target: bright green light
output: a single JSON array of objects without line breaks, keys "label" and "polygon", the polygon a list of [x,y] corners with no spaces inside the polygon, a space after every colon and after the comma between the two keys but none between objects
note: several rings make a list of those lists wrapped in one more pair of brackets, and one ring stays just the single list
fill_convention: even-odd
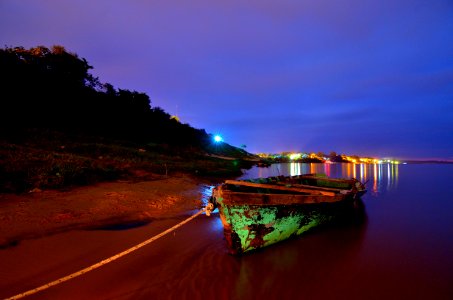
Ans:
[{"label": "bright green light", "polygon": [[289,155],[289,158],[292,160],[300,159],[301,158],[301,154],[299,153],[293,153]]}]

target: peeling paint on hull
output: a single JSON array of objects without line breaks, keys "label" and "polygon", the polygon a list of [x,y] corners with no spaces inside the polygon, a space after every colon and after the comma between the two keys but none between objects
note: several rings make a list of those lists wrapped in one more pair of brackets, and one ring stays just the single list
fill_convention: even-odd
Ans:
[{"label": "peeling paint on hull", "polygon": [[331,196],[295,193],[271,194],[263,192],[245,192],[231,190],[225,184],[217,187],[213,190],[213,200],[219,209],[219,213],[224,229],[224,235],[230,254],[238,254],[265,247],[290,238],[303,234],[311,229],[330,222],[339,217],[346,215],[346,212],[353,208],[356,194],[337,194]]}]

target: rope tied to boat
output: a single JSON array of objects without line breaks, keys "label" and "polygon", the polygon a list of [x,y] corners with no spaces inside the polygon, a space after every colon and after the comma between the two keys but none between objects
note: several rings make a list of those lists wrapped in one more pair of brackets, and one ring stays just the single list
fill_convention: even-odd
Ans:
[{"label": "rope tied to boat", "polygon": [[109,263],[118,259],[137,250],[154,241],[166,235],[192,220],[204,212],[206,208],[202,208],[202,209],[193,215],[183,221],[145,241],[138,244],[126,250],[92,265],[88,267],[71,274],[63,277],[41,286],[36,288],[16,295],[3,300],[13,300],[22,298],[36,293],[74,278],[89,272]]}]

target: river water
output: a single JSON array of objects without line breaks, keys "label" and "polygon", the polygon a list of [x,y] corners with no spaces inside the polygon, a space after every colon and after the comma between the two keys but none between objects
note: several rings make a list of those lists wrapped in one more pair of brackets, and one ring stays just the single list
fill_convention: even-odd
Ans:
[{"label": "river water", "polygon": [[[360,221],[325,228],[237,257],[228,254],[218,213],[214,212],[210,217],[201,215],[170,234],[114,262],[86,274],[32,295],[28,299],[116,299],[279,299],[453,299],[453,197],[451,193],[453,178],[453,164],[362,165],[344,164],[275,164],[268,168],[254,168],[247,171],[242,178],[321,173],[334,177],[356,178],[366,183],[368,191],[361,199],[363,204]],[[3,262],[9,270],[0,270],[0,298],[11,296],[59,278],[121,251],[163,231],[187,218],[189,214],[174,218],[157,219],[145,226],[117,231],[109,230],[73,231],[34,240],[25,241],[15,248],[3,250]],[[211,188],[206,188],[205,199],[209,196]]]},{"label": "river water", "polygon": [[453,299],[453,196],[451,190],[453,186],[453,164],[383,164],[379,165],[353,164],[310,164],[289,163],[285,164],[275,164],[268,168],[254,168],[247,171],[242,178],[265,177],[279,175],[296,175],[308,173],[322,173],[335,178],[356,178],[366,183],[368,191],[363,197],[365,219],[363,223],[341,228],[335,228],[301,237],[269,252],[269,258],[263,250],[259,258],[248,258],[247,273],[254,285],[263,285],[270,295],[276,296],[282,292],[282,299],[290,296],[311,299]]}]

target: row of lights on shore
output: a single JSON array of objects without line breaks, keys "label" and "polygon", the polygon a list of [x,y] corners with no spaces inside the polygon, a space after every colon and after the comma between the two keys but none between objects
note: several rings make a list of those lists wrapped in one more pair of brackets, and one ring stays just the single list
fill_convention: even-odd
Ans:
[{"label": "row of lights on shore", "polygon": [[[364,163],[369,164],[400,164],[400,162],[396,160],[386,159],[364,158],[359,158],[359,159],[351,157],[345,155],[341,157],[343,158],[343,159],[353,163],[360,164]],[[329,158],[324,157],[320,157],[317,155],[313,153],[308,155],[307,154],[297,153],[292,153],[288,155],[289,159],[293,161],[303,158],[304,156],[312,158],[316,158],[322,160],[326,163],[332,163]],[[217,135],[212,136],[215,143],[219,143],[224,141],[223,140],[222,136],[217,134]]]},{"label": "row of lights on shore", "polygon": [[[355,158],[347,156],[342,156],[343,160],[354,163],[359,164],[364,164],[362,163],[369,164],[400,164],[401,162],[397,160],[386,159],[364,158]],[[325,157],[321,157],[314,153],[310,154],[294,153],[288,154],[288,158],[293,161],[296,161],[303,158],[310,158],[322,160],[326,163],[332,163],[329,158]]]}]

